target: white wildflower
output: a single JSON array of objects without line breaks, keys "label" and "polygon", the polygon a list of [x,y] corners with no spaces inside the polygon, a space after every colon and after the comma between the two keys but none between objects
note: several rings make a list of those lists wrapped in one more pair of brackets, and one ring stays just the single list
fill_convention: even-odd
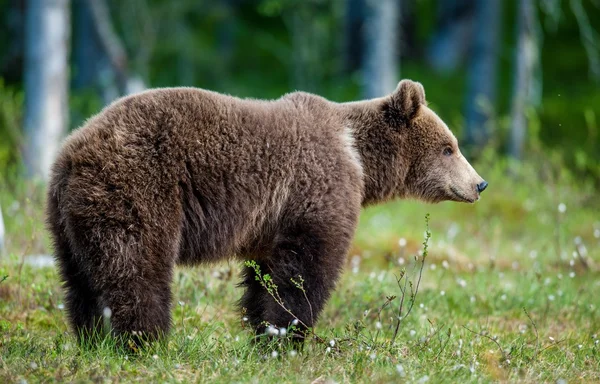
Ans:
[{"label": "white wildflower", "polygon": [[405,377],[406,375],[405,369],[404,368],[401,364],[397,364],[396,366],[396,370],[401,377]]},{"label": "white wildflower", "polygon": [[531,259],[535,259],[537,258],[537,254],[538,254],[537,250],[531,250],[529,254],[529,256]]},{"label": "white wildflower", "polygon": [[279,330],[274,327],[270,325],[266,328],[266,334],[270,336],[277,336],[279,334]]}]

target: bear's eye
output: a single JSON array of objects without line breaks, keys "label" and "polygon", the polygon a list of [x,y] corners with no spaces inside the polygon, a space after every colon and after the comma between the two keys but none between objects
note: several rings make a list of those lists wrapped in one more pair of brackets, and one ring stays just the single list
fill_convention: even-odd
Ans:
[{"label": "bear's eye", "polygon": [[443,155],[446,156],[451,156],[453,153],[453,151],[451,147],[445,147],[443,151]]}]

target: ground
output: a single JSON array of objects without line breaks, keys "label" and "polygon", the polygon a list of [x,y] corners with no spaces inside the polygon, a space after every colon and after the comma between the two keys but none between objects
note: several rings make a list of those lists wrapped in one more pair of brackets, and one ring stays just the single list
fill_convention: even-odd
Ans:
[{"label": "ground", "polygon": [[[600,381],[600,209],[597,190],[551,163],[533,162],[512,170],[508,162],[485,156],[475,166],[491,185],[476,205],[445,203],[436,205],[399,201],[371,208],[363,213],[346,271],[315,329],[316,339],[307,342],[303,351],[263,347],[251,342],[252,334],[234,305],[241,293],[237,285],[239,266],[234,262],[198,268],[176,270],[174,284],[174,329],[167,342],[130,355],[116,351],[109,340],[96,349],[79,349],[67,326],[60,286],[54,267],[35,267],[23,262],[25,256],[45,251],[47,242],[41,220],[40,195],[35,187],[24,185],[0,191],[0,201],[7,223],[7,251],[0,264],[0,296],[0,382],[78,381],[85,382],[222,382],[291,383],[362,382],[381,383],[405,381],[422,383],[511,381],[540,382]],[[402,294],[396,280],[404,267],[416,288],[419,272],[427,212],[431,234],[419,288],[412,310],[401,323],[397,338],[392,343],[394,324]],[[403,315],[407,312],[411,296],[406,294]]]}]

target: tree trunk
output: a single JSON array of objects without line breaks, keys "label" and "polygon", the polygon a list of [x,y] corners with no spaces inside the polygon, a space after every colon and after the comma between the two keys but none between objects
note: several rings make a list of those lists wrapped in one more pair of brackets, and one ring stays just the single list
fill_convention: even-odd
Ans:
[{"label": "tree trunk", "polygon": [[361,65],[361,58],[363,57],[364,47],[363,31],[365,19],[364,15],[365,7],[365,0],[346,0],[344,12],[344,33],[342,34],[344,39],[344,70],[348,73],[352,73],[359,70]]},{"label": "tree trunk", "polygon": [[93,90],[99,94],[103,103],[108,104],[120,95],[119,89],[109,56],[106,54],[95,25],[95,20],[88,0],[74,0],[75,28],[75,32],[73,38],[73,90],[78,91]]},{"label": "tree trunk", "polygon": [[509,154],[513,157],[519,159],[522,157],[527,128],[527,120],[526,116],[527,108],[533,106],[535,102],[537,83],[535,72],[539,61],[539,47],[536,30],[536,21],[535,6],[533,0],[520,0],[518,11],[517,34],[517,50],[515,60],[515,71],[511,118],[511,128],[509,146]]},{"label": "tree trunk", "polygon": [[384,96],[394,90],[398,82],[399,61],[396,49],[398,45],[398,28],[400,5],[398,0],[366,0],[366,19],[364,29],[364,54],[362,59],[364,82],[363,92],[365,98],[372,98]]},{"label": "tree trunk", "polygon": [[436,29],[427,50],[427,59],[432,68],[438,72],[447,73],[455,70],[463,61],[468,52],[469,43],[472,39],[473,32],[476,0],[446,0],[438,2],[438,11]]},{"label": "tree trunk", "polygon": [[466,114],[466,146],[477,147],[485,145],[488,141],[493,128],[493,119],[495,111],[497,69],[502,2],[501,0],[476,0],[475,9],[475,25],[473,45],[471,49],[471,54],[468,83]]},{"label": "tree trunk", "polygon": [[2,210],[0,206],[0,256],[2,256],[4,252],[5,240],[4,241],[5,235],[5,229],[3,219]]},{"label": "tree trunk", "polygon": [[48,178],[51,165],[58,150],[60,141],[67,128],[68,122],[68,51],[70,32],[69,0],[29,0],[26,14],[25,83],[25,117],[24,121],[26,140],[24,151],[24,158],[28,176],[35,177]]}]

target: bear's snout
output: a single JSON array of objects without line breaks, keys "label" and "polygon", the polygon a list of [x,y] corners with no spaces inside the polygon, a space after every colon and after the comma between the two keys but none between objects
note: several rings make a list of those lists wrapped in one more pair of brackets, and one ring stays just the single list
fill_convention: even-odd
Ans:
[{"label": "bear's snout", "polygon": [[480,193],[484,191],[487,188],[488,184],[485,180],[478,184],[477,185],[477,189],[478,193]]}]

